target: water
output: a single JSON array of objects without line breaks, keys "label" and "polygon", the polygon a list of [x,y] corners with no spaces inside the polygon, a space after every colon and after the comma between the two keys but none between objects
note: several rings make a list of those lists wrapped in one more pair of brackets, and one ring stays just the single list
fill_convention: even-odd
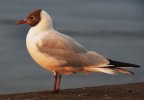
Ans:
[{"label": "water", "polygon": [[[144,2],[141,0],[103,0],[77,0],[73,1],[63,0],[59,1],[55,0],[40,0],[42,1],[36,0],[32,1],[28,0],[11,0],[13,1],[5,0],[1,0],[0,3],[0,52],[0,94],[9,93],[23,92],[32,91],[49,90],[53,88],[53,84],[52,73],[43,69],[32,60],[27,51],[25,45],[25,37],[29,29],[29,26],[19,26],[15,25],[16,20],[24,18],[28,12],[35,8],[42,8],[46,10],[52,17],[55,29],[65,33],[66,34],[71,36],[77,40],[82,44],[89,50],[94,50],[102,54],[108,58],[134,63],[144,66],[143,57],[144,59],[144,23],[143,6]],[[70,76],[64,76],[62,82],[62,88],[72,88],[93,86],[98,85],[127,83],[140,82],[144,81],[143,75],[144,69],[143,67],[140,69],[132,69],[137,75],[119,75],[115,76],[104,74],[96,73],[95,75],[94,73],[87,75],[82,74],[78,74]]]}]

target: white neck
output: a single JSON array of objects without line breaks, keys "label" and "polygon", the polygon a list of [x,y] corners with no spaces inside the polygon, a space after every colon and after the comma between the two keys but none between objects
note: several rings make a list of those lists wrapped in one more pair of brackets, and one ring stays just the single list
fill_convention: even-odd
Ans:
[{"label": "white neck", "polygon": [[30,28],[32,29],[29,30],[35,30],[37,32],[46,31],[54,29],[53,28],[53,26],[51,18],[44,10],[42,11],[41,12],[41,16],[40,16],[41,18],[40,22],[35,26]]}]

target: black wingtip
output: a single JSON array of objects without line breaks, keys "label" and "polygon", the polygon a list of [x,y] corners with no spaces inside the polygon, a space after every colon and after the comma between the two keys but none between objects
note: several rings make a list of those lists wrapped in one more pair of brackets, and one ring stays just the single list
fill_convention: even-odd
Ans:
[{"label": "black wingtip", "polygon": [[131,64],[132,66],[130,67],[138,68],[142,67],[140,66],[135,64]]},{"label": "black wingtip", "polygon": [[140,68],[141,66],[134,64],[127,63],[118,61],[113,61],[115,60],[108,59],[110,63],[110,65],[115,65],[112,67],[129,67]]}]

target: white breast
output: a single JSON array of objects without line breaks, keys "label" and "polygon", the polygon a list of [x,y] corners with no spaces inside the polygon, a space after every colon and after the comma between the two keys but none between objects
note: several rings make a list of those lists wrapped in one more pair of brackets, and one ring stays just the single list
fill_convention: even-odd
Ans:
[{"label": "white breast", "polygon": [[27,36],[26,41],[26,45],[29,52],[31,56],[39,65],[48,70],[49,70],[53,71],[55,67],[55,66],[59,65],[59,63],[56,59],[52,57],[47,54],[47,55],[39,51],[39,49],[37,45],[38,41],[45,37],[45,33],[47,32],[38,33],[38,34],[34,32],[36,31],[30,30]]},{"label": "white breast", "polygon": [[43,63],[42,62],[39,58],[43,58],[43,56],[39,50],[38,49],[37,44],[40,38],[41,38],[39,34],[37,33],[32,29],[30,29],[27,35],[26,39],[26,43],[27,49],[30,54],[35,61],[39,64]]}]

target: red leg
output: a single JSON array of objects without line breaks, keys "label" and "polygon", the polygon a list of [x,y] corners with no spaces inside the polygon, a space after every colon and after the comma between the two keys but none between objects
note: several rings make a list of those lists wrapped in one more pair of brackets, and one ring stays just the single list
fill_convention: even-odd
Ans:
[{"label": "red leg", "polygon": [[58,84],[57,91],[61,90],[60,89],[61,79],[62,76],[60,75],[58,76],[59,80],[58,78]]},{"label": "red leg", "polygon": [[54,87],[53,92],[54,94],[57,90],[56,91],[57,85],[58,74],[56,73],[54,76]]}]

